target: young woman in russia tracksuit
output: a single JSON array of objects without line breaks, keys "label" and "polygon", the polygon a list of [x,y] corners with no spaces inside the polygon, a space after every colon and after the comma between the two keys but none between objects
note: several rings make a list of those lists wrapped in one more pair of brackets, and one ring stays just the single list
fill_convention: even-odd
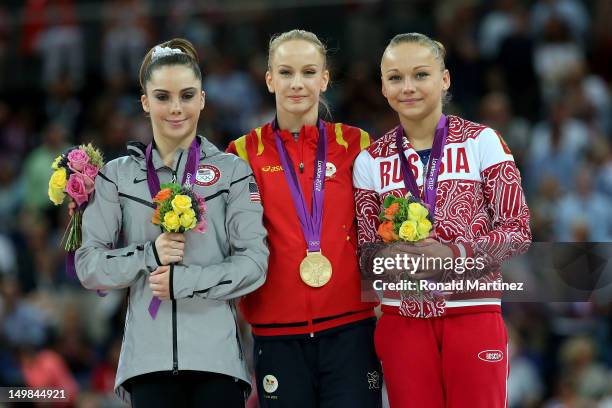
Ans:
[{"label": "young woman in russia tracksuit", "polygon": [[273,38],[270,43],[266,82],[268,89],[276,97],[276,119],[231,142],[228,149],[249,163],[257,180],[264,209],[264,224],[267,230],[270,253],[268,274],[265,285],[241,300],[241,310],[252,327],[255,340],[254,355],[258,395],[261,407],[312,408],[316,407],[361,408],[380,406],[382,378],[373,345],[374,316],[373,307],[377,304],[361,301],[360,278],[356,252],[356,231],[352,179],[353,160],[370,142],[369,135],[360,129],[339,123],[330,123],[319,119],[320,94],[326,90],[329,80],[325,47],[313,33],[295,29]]},{"label": "young woman in russia tracksuit", "polygon": [[[141,67],[142,107],[150,116],[154,139],[148,146],[134,142],[127,147],[130,154],[107,163],[96,178],[94,196],[83,215],[83,243],[76,255],[77,275],[86,288],[99,290],[128,288],[129,301],[124,335],[116,378],[116,392],[134,407],[244,407],[244,393],[250,381],[239,339],[232,300],[254,290],[264,283],[268,252],[265,242],[261,203],[251,199],[250,191],[255,182],[247,165],[232,155],[222,153],[203,137],[196,134],[199,115],[204,106],[201,75],[194,49],[187,40],[174,39],[154,47],[146,56]],[[159,183],[191,181],[194,191],[206,199],[207,230],[203,233],[162,233],[151,221],[154,209],[152,199],[159,190]],[[150,307],[154,295],[162,301],[156,312]],[[120,233],[123,237],[121,247],[117,247]]]},{"label": "young woman in russia tracksuit", "polygon": [[[485,126],[442,113],[443,100],[450,85],[450,75],[444,64],[444,46],[421,33],[397,35],[386,48],[381,63],[382,90],[390,106],[398,113],[400,124],[361,153],[355,162],[354,179],[361,263],[365,273],[372,273],[373,259],[405,255],[423,260],[441,258],[447,266],[450,259],[457,267],[473,257],[467,272],[460,269],[436,270],[439,265],[432,262],[416,271],[414,281],[427,280],[431,283],[476,280],[486,284],[501,281],[500,264],[509,257],[526,250],[530,242],[529,213],[521,186],[520,176],[510,152],[499,134]],[[508,372],[507,337],[500,306],[501,293],[496,290],[457,290],[459,291],[409,292],[385,291],[382,300],[383,315],[377,325],[375,340],[377,353],[381,360],[391,408],[427,407],[432,408],[503,408],[506,404],[506,383]],[[436,239],[429,238],[415,245],[400,242],[384,244],[377,232],[381,207],[387,195],[404,196],[409,192],[426,202],[434,213]]]}]

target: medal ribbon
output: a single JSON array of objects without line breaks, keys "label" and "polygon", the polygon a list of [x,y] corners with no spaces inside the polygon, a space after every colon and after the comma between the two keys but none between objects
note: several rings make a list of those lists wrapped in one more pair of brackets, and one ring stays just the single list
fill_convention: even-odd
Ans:
[{"label": "medal ribbon", "polygon": [[279,134],[276,120],[271,123],[275,133],[275,139],[281,162],[283,169],[283,173],[289,187],[294,205],[308,248],[308,252],[320,251],[321,245],[321,235],[323,208],[325,174],[326,168],[327,136],[323,121],[319,120],[318,125],[319,136],[316,151],[314,171],[313,193],[311,203],[311,211],[309,215],[303,192],[294,168],[294,165]]},{"label": "medal ribbon", "polygon": [[[425,173],[425,184],[423,187],[424,194],[423,201],[429,206],[431,215],[434,216],[435,212],[437,183],[443,151],[448,132],[448,126],[446,116],[442,114],[436,128],[430,157],[428,163],[423,166]],[[403,147],[404,131],[400,124],[395,132],[396,142],[396,147],[400,160],[403,179],[406,190],[410,192],[415,197],[421,197],[415,177],[409,167],[408,161],[405,155]]]},{"label": "medal ribbon", "polygon": [[[182,181],[182,185],[186,186],[190,186],[195,177],[200,158],[200,149],[196,136],[190,146]],[[147,146],[145,154],[147,171],[147,183],[152,198],[154,198],[161,189],[160,181],[154,166],[152,157],[153,141]],[[153,297],[148,308],[150,314],[153,319],[156,317],[161,301],[158,297]],[[169,266],[173,269],[173,264]]]}]

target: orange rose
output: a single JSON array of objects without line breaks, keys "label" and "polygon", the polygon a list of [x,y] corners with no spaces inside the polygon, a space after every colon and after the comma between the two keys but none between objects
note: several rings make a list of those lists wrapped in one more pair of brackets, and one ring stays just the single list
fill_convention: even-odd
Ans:
[{"label": "orange rose", "polygon": [[160,203],[170,198],[172,194],[172,190],[168,188],[167,188],[160,190],[154,198],[153,201],[157,203]]},{"label": "orange rose", "polygon": [[154,212],[152,219],[152,223],[156,225],[158,225],[161,223],[159,211],[159,207],[157,207]]},{"label": "orange rose", "polygon": [[392,221],[394,217],[397,213],[399,210],[399,203],[395,202],[397,203],[394,203],[384,210],[384,218],[390,221]]},{"label": "orange rose", "polygon": [[378,233],[382,238],[384,242],[392,242],[396,241],[400,238],[399,237],[394,231],[393,223],[390,221],[386,221],[382,223],[381,223],[378,229]]}]

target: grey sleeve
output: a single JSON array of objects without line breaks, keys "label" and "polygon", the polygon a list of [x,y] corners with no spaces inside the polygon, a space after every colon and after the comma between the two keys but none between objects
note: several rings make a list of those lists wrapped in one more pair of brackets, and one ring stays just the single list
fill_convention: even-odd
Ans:
[{"label": "grey sleeve", "polygon": [[234,169],[228,193],[225,224],[230,246],[230,255],[220,263],[203,267],[198,265],[175,265],[172,277],[172,291],[171,296],[176,299],[184,298],[196,294],[210,299],[226,300],[243,296],[255,290],[265,282],[269,253],[266,241],[266,231],[262,222],[263,208],[259,200],[251,200],[249,186],[253,189],[256,185],[254,176],[246,163],[237,157],[232,157]]},{"label": "grey sleeve", "polygon": [[109,163],[101,171],[95,181],[95,188],[92,198],[83,215],[82,230],[82,245],[76,252],[75,263],[77,275],[84,288],[101,290],[122,288],[130,286],[143,273],[148,273],[156,267],[151,242],[136,243],[115,250],[122,223],[122,211],[119,201],[118,190],[116,182],[116,167]]}]

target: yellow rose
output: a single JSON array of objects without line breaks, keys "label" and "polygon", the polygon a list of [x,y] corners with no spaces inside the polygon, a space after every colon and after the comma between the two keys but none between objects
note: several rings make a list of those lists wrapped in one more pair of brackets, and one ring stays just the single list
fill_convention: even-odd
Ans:
[{"label": "yellow rose", "polygon": [[55,189],[64,190],[66,186],[67,182],[67,178],[66,169],[64,168],[60,168],[56,170],[55,170],[52,175],[49,181],[49,187]]},{"label": "yellow rose", "polygon": [[179,215],[181,214],[192,208],[192,202],[190,197],[186,195],[180,195],[180,194],[175,196],[171,203],[173,209],[175,213]]},{"label": "yellow rose", "polygon": [[415,241],[418,239],[417,226],[417,222],[412,220],[407,220],[402,223],[399,230],[399,236],[401,240],[408,241]]},{"label": "yellow rose", "polygon": [[180,217],[180,223],[182,227],[186,230],[189,230],[195,227],[196,223],[195,211],[193,209],[189,209],[189,210],[183,213]]},{"label": "yellow rose", "polygon": [[409,219],[417,221],[427,217],[428,213],[429,213],[426,207],[425,208],[422,204],[414,202],[416,203],[410,203],[408,207],[408,213]]},{"label": "yellow rose", "polygon": [[173,211],[169,211],[164,214],[163,226],[166,231],[171,232],[176,232],[179,230],[180,226],[180,220],[178,215]]},{"label": "yellow rose", "polygon": [[429,236],[432,229],[432,225],[430,221],[426,218],[425,218],[418,221],[417,226],[418,239],[423,239],[428,237]]},{"label": "yellow rose", "polygon": [[61,205],[63,202],[65,195],[64,191],[61,189],[57,189],[50,186],[49,185],[48,194],[48,195],[51,201],[56,205]]},{"label": "yellow rose", "polygon": [[53,162],[52,165],[52,169],[56,170],[58,169],[58,165],[60,161],[62,158],[61,154],[60,156],[56,157]]}]

